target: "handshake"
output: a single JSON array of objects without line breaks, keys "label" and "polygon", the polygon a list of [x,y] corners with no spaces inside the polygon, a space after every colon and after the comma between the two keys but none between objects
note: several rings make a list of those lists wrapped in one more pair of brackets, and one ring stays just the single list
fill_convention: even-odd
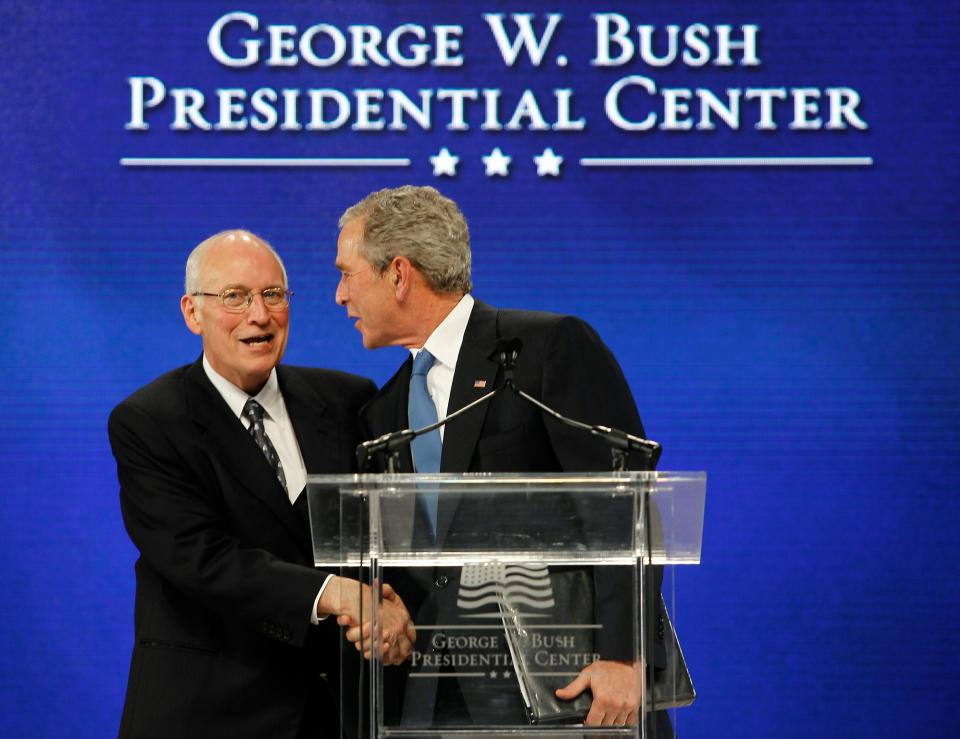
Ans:
[{"label": "handshake", "polygon": [[347,628],[345,636],[369,660],[375,652],[385,665],[397,665],[403,663],[411,654],[416,638],[416,631],[409,613],[400,596],[386,582],[381,589],[382,598],[379,610],[380,621],[377,625],[376,634],[371,635],[371,598],[376,596],[371,586],[353,579],[333,576],[321,596],[317,608],[318,618],[336,615],[338,624]]}]

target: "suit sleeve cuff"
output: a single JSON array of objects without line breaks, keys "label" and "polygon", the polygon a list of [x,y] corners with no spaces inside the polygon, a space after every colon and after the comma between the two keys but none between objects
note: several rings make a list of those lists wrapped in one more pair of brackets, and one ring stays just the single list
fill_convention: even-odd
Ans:
[{"label": "suit sleeve cuff", "polygon": [[332,574],[328,575],[316,596],[310,616],[310,621],[312,625],[317,625],[322,621],[329,617],[326,615],[322,618],[318,617],[318,609],[319,601],[328,584],[333,576]]}]

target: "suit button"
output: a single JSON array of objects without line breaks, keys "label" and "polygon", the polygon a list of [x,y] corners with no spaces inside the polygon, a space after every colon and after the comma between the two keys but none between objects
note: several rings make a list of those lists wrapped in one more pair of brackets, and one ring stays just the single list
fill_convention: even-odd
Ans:
[{"label": "suit button", "polygon": [[437,588],[440,589],[446,588],[449,583],[449,579],[445,574],[441,574],[435,577],[434,583]]}]

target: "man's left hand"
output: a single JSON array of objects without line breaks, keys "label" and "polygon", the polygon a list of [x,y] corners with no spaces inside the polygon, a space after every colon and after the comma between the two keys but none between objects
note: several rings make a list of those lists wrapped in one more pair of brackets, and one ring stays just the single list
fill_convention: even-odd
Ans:
[{"label": "man's left hand", "polygon": [[592,726],[623,726],[637,723],[641,691],[642,675],[639,666],[631,662],[612,661],[600,660],[584,668],[576,678],[566,686],[556,691],[556,696],[562,700],[572,700],[589,688],[594,698],[584,724]]}]

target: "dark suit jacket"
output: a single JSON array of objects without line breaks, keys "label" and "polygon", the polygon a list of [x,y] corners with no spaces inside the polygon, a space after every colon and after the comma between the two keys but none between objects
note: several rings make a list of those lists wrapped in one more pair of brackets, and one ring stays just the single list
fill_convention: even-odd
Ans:
[{"label": "dark suit jacket", "polygon": [[[136,565],[135,641],[120,733],[121,737],[294,737],[304,714],[317,701],[329,700],[320,674],[334,669],[341,639],[333,619],[311,627],[309,615],[326,573],[314,569],[304,494],[292,506],[261,452],[210,382],[200,361],[162,376],[118,405],[109,418],[109,436],[118,467],[122,513],[129,535],[141,554]],[[375,389],[369,380],[333,371],[279,366],[278,379],[308,473],[350,471],[357,437],[356,411]],[[327,719],[337,737],[335,710]]]},{"label": "dark suit jacket", "polygon": [[[538,312],[495,309],[477,300],[468,323],[456,367],[447,413],[458,410],[499,384],[502,370],[492,355],[498,339],[521,339],[522,347],[515,369],[516,386],[563,414],[586,423],[609,425],[642,437],[645,433],[630,390],[616,359],[589,325],[576,317]],[[562,425],[513,392],[503,391],[488,403],[447,424],[442,451],[441,472],[545,472],[605,471],[611,469],[611,453],[604,443],[579,430]],[[631,659],[631,641],[622,635],[631,633],[631,609],[623,604],[633,589],[619,577],[599,576],[595,578],[595,616],[604,627],[597,636],[596,651],[607,659]],[[361,425],[367,439],[407,427],[407,399],[412,362],[410,358],[361,411]],[[441,499],[438,514],[438,537],[442,537],[455,518],[490,526],[491,512],[465,510],[456,502]],[[401,593],[416,620],[419,595]],[[400,459],[400,471],[412,471],[412,459],[407,449]],[[441,580],[455,601],[456,583],[450,574]]]},{"label": "dark suit jacket", "polygon": [[[516,366],[515,379],[517,386],[567,416],[586,422],[608,425],[643,437],[644,430],[629,388],[614,357],[589,325],[576,317],[529,311],[497,310],[477,300],[470,317],[458,359],[447,412],[453,412],[489,391],[500,379],[500,366],[492,355],[498,339],[520,338],[523,344]],[[542,415],[541,411],[511,392],[502,392],[489,403],[449,423],[445,432],[441,465],[441,472],[510,472],[605,471],[611,468],[611,454],[603,442]],[[410,358],[361,411],[361,424],[368,439],[406,426],[408,389],[412,362]],[[401,471],[413,471],[409,449],[401,458]]]}]

